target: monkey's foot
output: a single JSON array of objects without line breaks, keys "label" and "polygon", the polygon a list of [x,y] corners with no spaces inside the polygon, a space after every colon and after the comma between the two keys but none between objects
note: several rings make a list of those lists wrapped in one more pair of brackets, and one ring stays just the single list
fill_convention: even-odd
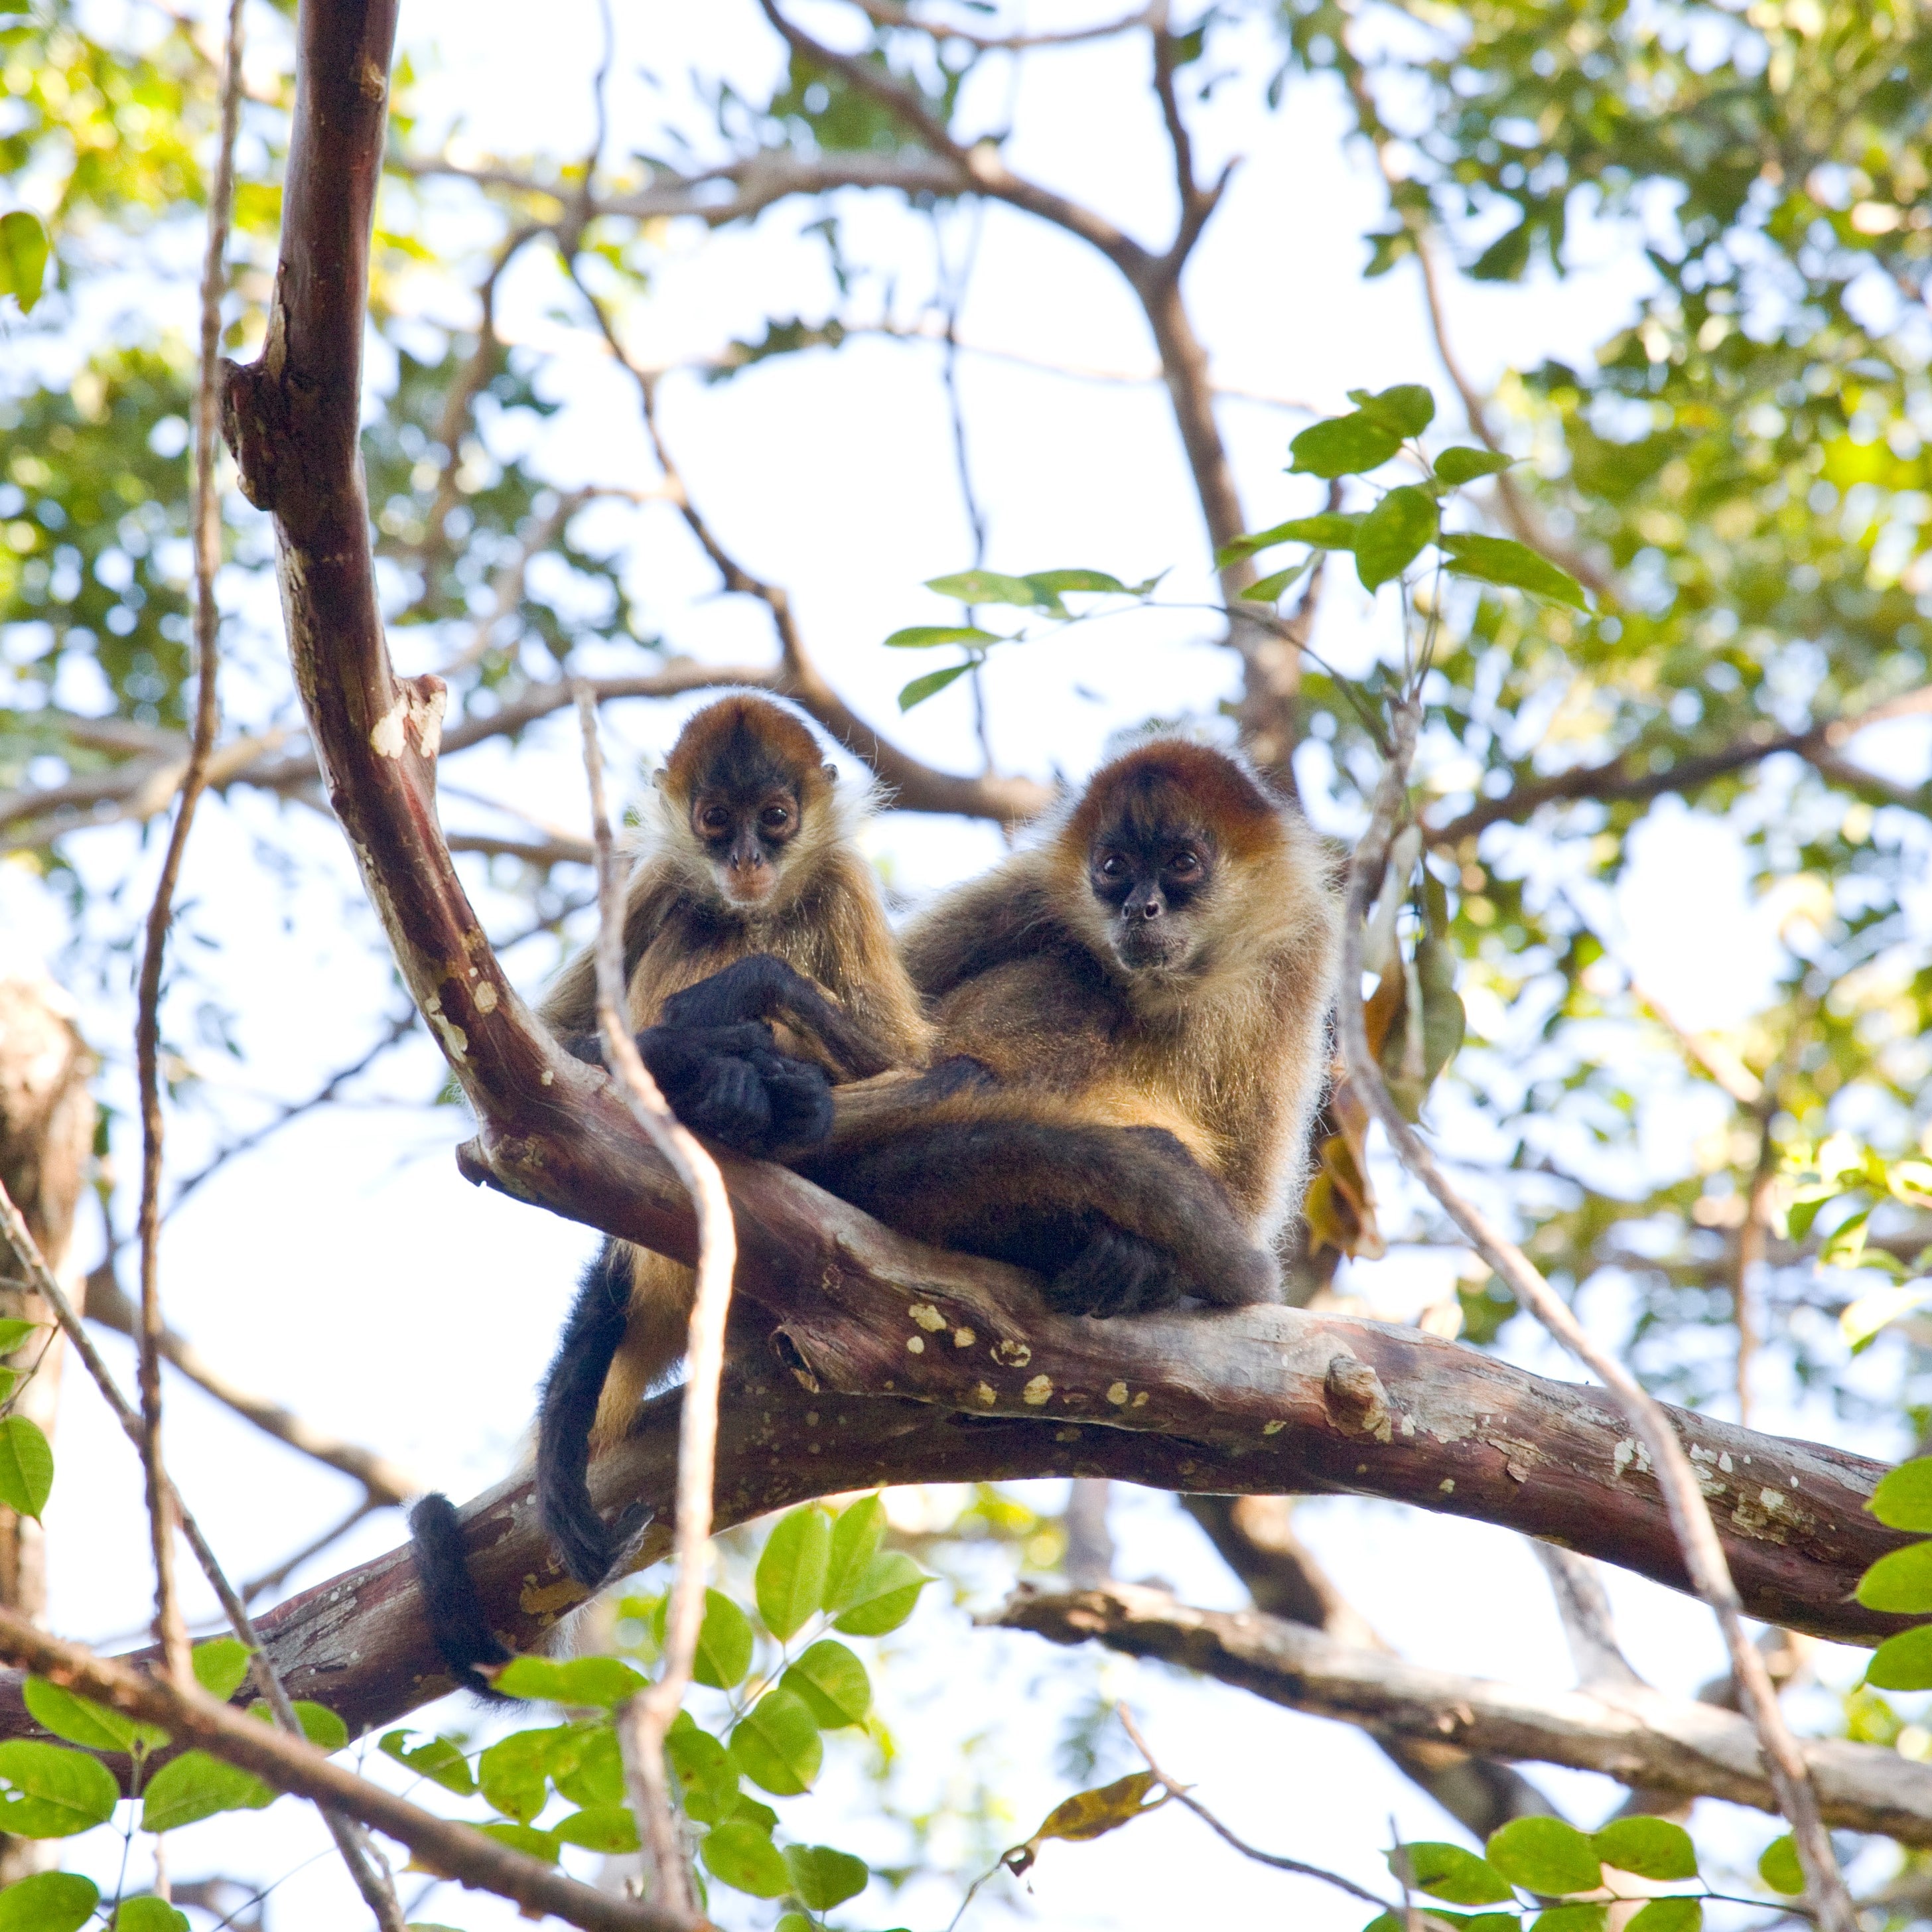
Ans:
[{"label": "monkey's foot", "polygon": [[1152,1312],[1174,1306],[1190,1292],[1192,1283],[1171,1253],[1138,1236],[1109,1224],[1100,1226],[1048,1284],[1046,1298],[1057,1312],[1103,1318]]},{"label": "monkey's foot", "polygon": [[829,1083],[822,1069],[778,1052],[769,1025],[752,1022],[711,1028],[657,1027],[639,1036],[640,1050],[673,1109],[686,1126],[736,1151],[762,1156],[778,1148],[815,1145],[830,1134],[833,1108]]}]

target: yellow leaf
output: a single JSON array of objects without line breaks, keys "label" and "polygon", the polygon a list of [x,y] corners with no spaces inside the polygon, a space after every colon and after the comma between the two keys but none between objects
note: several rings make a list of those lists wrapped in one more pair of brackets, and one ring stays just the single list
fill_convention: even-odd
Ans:
[{"label": "yellow leaf", "polygon": [[1040,1845],[1050,1838],[1079,1842],[1098,1838],[1163,1804],[1171,1794],[1163,1788],[1151,1804],[1143,1801],[1160,1781],[1152,1772],[1143,1772],[1128,1775],[1106,1786],[1078,1792],[1055,1807],[1030,1839],[1003,1854],[1001,1862],[1016,1876],[1025,1872],[1036,1859]]}]

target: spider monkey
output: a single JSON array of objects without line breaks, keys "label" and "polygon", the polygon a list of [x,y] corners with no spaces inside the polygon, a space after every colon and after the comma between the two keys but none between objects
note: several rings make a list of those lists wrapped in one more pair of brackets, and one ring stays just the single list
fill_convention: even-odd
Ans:
[{"label": "spider monkey", "polygon": [[1148,738],[1101,768],[1030,847],[942,898],[907,931],[902,951],[934,1022],[935,1059],[963,1055],[991,1078],[940,1094],[871,1081],[836,1090],[831,1136],[790,1164],[841,1196],[920,1239],[1023,1263],[1048,1276],[1047,1298],[1064,1312],[1106,1317],[1170,1306],[1186,1295],[1226,1306],[1275,1298],[1280,1280],[1269,1250],[1303,1192],[1309,1124],[1324,1084],[1340,920],[1329,866],[1306,823],[1239,758],[1183,738]]},{"label": "spider monkey", "polygon": [[[722,1145],[753,1154],[822,1138],[832,1124],[827,1080],[848,1081],[925,1063],[930,1031],[892,940],[874,873],[857,843],[873,795],[844,785],[811,728],[783,704],[742,692],[716,700],[690,718],[658,776],[652,834],[627,886],[622,936],[628,1013],[644,1060],[682,1120]],[[536,1449],[539,1510],[574,1576],[598,1581],[637,1523],[606,1524],[592,1504],[585,1478],[590,1450],[620,1438],[643,1394],[672,1369],[685,1347],[694,1278],[680,1263],[610,1238],[586,1271],[542,1391]],[[469,1688],[488,1690],[476,1666],[508,1660],[481,1611],[453,1506],[432,1495],[412,1510],[410,1529],[430,1620],[446,1663]],[[598,1062],[595,958],[587,949],[566,966],[538,1015],[578,1057]],[[783,1041],[764,1018],[759,991],[777,975],[788,992]]]}]

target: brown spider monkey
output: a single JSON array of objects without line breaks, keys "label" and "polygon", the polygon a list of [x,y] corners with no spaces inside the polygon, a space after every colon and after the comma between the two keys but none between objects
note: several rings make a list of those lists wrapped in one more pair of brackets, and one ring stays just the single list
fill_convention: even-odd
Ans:
[{"label": "brown spider monkey", "polygon": [[[1311,836],[1238,762],[1191,744],[1166,740],[1144,746],[1101,772],[1046,844],[945,899],[912,933],[907,949],[922,989],[937,1000],[940,1064],[926,1075],[866,1076],[922,1060],[933,1043],[890,950],[825,952],[829,934],[868,940],[884,926],[868,868],[845,841],[848,867],[814,909],[862,893],[866,916],[832,921],[806,939],[796,925],[753,930],[718,973],[715,898],[686,849],[683,873],[654,880],[655,858],[634,879],[625,932],[634,1021],[657,1015],[639,1043],[683,1118],[743,1151],[778,1152],[814,1178],[909,1233],[1030,1266],[1048,1277],[1048,1299],[1067,1311],[1110,1315],[1168,1305],[1187,1294],[1226,1304],[1271,1298],[1278,1287],[1273,1263],[1252,1246],[1286,1216],[1316,1089],[1333,952],[1334,905]],[[604,1525],[584,1480],[590,1444],[620,1436],[639,1396],[681,1353],[691,1288],[688,1270],[612,1240],[590,1269],[545,1387],[538,1446],[539,1506],[574,1575],[596,1583],[638,1524]],[[681,807],[728,898],[731,866],[754,862],[744,819],[763,806],[743,740],[772,716],[810,740],[790,714],[760,700],[730,700],[693,720],[662,782],[668,809]],[[505,1656],[480,1612],[452,1508],[436,1497],[412,1514],[418,1559],[439,1645],[463,1682],[484,1688],[473,1666]],[[566,970],[544,1014],[566,1038],[589,1022],[591,970],[583,960]],[[698,725],[736,704],[732,755],[700,768]],[[836,844],[822,827],[818,846],[765,864],[796,868],[799,909]],[[801,764],[793,770],[793,831],[826,804]],[[812,1063],[778,1054],[771,1019]],[[826,1111],[825,1072],[846,1084]]]},{"label": "brown spider monkey", "polygon": [[1306,823],[1238,758],[1181,738],[1146,739],[1100,770],[1031,847],[944,896],[907,931],[902,950],[935,1026],[935,1055],[962,1056],[989,1077],[946,1094],[872,1081],[836,1091],[831,1138],[790,1164],[907,1234],[1022,1263],[1048,1275],[1047,1299],[1064,1312],[1112,1316],[1169,1306],[1185,1296],[1228,1306],[1276,1298],[1279,1274],[1268,1250],[1302,1197],[1310,1122],[1323,1087],[1340,920],[1329,866]]}]

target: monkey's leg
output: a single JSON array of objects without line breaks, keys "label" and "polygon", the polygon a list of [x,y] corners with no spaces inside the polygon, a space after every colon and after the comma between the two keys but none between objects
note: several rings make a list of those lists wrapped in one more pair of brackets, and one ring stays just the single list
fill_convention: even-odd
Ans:
[{"label": "monkey's leg", "polygon": [[1054,1103],[1044,1096],[1006,1090],[972,1094],[889,1120],[882,1107],[872,1138],[800,1162],[802,1172],[903,1232],[941,1244],[1014,1262],[1046,1276],[1048,1300],[1066,1312],[1104,1316],[1148,1311],[1190,1296],[1224,1306],[1271,1300],[1279,1292],[1276,1264],[1252,1245],[1223,1188],[1164,1130],[1094,1126],[1054,1115]]},{"label": "monkey's leg", "polygon": [[489,1627],[470,1566],[458,1514],[446,1495],[433,1492],[423,1497],[409,1514],[412,1555],[424,1600],[425,1612],[439,1652],[456,1681],[482,1698],[511,1702],[496,1691],[476,1666],[507,1664],[512,1654]]},{"label": "monkey's leg", "polygon": [[812,1043],[841,1082],[864,1078],[885,1072],[896,1065],[896,1054],[814,982],[773,954],[748,955],[668,999],[660,1014],[660,1025],[684,1028],[724,1027],[747,1021],[781,1021]]}]

